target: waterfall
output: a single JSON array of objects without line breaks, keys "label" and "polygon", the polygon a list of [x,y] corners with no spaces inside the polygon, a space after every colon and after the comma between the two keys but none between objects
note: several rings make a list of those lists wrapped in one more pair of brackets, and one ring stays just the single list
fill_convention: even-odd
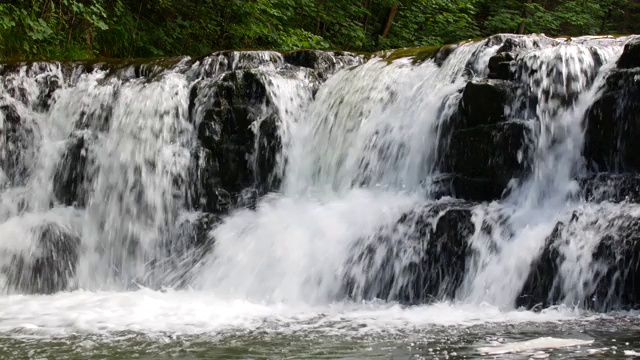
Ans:
[{"label": "waterfall", "polygon": [[[596,38],[552,39],[544,36],[497,35],[487,39],[444,47],[426,59],[379,54],[368,56],[335,52],[303,51],[284,53],[265,51],[220,52],[200,59],[183,58],[116,62],[24,63],[0,65],[0,122],[2,126],[0,208],[0,288],[6,293],[47,293],[78,290],[128,291],[139,287],[185,289],[214,294],[219,300],[316,305],[344,302],[389,301],[412,305],[438,301],[493,305],[505,309],[563,304],[604,310],[637,306],[640,301],[632,292],[635,242],[630,241],[640,215],[633,199],[606,199],[617,176],[636,184],[617,168],[595,173],[610,163],[593,154],[605,146],[633,172],[633,146],[623,141],[624,124],[611,130],[601,121],[610,97],[631,76],[616,64],[630,38]],[[592,180],[604,176],[609,183]]]}]

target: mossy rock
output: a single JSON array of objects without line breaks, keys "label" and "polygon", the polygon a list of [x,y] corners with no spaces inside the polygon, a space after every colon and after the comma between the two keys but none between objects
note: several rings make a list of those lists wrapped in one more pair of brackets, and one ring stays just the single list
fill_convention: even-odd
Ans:
[{"label": "mossy rock", "polygon": [[411,58],[414,64],[420,63],[426,60],[430,59],[434,59],[436,54],[440,50],[441,46],[424,46],[426,47],[405,48],[393,50],[390,52],[383,55],[383,58],[388,62],[392,62],[399,59],[406,58]]}]

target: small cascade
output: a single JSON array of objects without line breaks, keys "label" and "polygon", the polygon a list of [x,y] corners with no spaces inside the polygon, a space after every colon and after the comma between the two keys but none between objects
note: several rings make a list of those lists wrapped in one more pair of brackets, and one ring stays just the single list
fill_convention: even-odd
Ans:
[{"label": "small cascade", "polygon": [[[152,287],[185,285],[185,278],[210,246],[207,230],[214,226],[222,214],[255,201],[255,197],[276,188],[283,175],[285,163],[281,149],[289,140],[289,129],[296,120],[294,115],[309,102],[319,82],[319,70],[289,65],[281,54],[273,52],[223,52],[196,61],[186,58],[144,62],[90,63],[40,63],[3,65],[0,74],[0,119],[3,125],[2,160],[3,188],[0,198],[2,272],[0,287],[8,292],[50,292],[73,289],[127,289],[138,286]],[[334,56],[326,53],[322,59],[326,65],[333,58],[340,57],[323,77],[345,65],[359,63],[358,58],[347,53]]]},{"label": "small cascade", "polygon": [[599,310],[637,308],[640,304],[636,278],[640,187],[635,144],[639,64],[629,55],[638,38],[589,37],[557,40],[541,35],[497,35],[483,40],[442,47],[433,54],[410,57],[410,50],[364,55],[316,51],[237,51],[221,52],[199,59],[181,58],[144,61],[0,64],[1,181],[0,194],[0,288],[6,293],[48,293],[80,289],[126,291],[140,287],[186,289],[209,292],[219,299],[272,304],[325,305],[337,302],[388,301],[411,305],[442,301],[492,305],[507,310],[517,307],[538,308],[561,304]]},{"label": "small cascade", "polygon": [[410,191],[429,190],[430,178],[437,173],[439,143],[443,140],[444,129],[459,100],[457,91],[465,85],[465,65],[469,62],[480,61],[488,55],[478,50],[483,44],[463,44],[438,67],[432,60],[416,66],[408,58],[389,63],[384,59],[374,59],[361,66],[349,71],[344,71],[331,78],[319,91],[315,100],[305,114],[305,122],[296,129],[295,139],[290,152],[290,162],[284,188],[284,194],[305,193],[318,187],[340,192],[356,187],[376,187]]}]

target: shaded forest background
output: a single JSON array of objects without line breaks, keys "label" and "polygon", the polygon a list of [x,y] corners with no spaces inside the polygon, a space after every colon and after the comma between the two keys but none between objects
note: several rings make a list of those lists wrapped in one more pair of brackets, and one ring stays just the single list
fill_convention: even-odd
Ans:
[{"label": "shaded forest background", "polygon": [[99,57],[121,58],[184,55],[198,56],[222,49],[263,49],[290,50],[304,48],[370,51],[393,48],[436,45],[503,32],[518,33],[543,33],[549,36],[601,34],[624,34],[640,32],[640,0],[0,0],[0,59],[83,59]]}]

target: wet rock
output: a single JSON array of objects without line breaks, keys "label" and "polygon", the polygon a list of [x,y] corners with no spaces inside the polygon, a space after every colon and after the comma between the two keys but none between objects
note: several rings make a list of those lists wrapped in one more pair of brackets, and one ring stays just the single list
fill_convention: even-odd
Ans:
[{"label": "wet rock", "polygon": [[612,71],[606,80],[606,86],[602,97],[593,104],[586,114],[585,144],[583,153],[591,170],[595,172],[640,172],[640,144],[637,140],[640,136],[640,104],[637,100],[640,96],[640,69]]},{"label": "wet rock", "polygon": [[515,52],[522,49],[537,49],[554,45],[560,43],[556,40],[542,35],[527,35],[505,34],[497,34],[487,38],[485,41],[485,46],[490,47],[495,46],[499,46],[497,53],[508,52]]},{"label": "wet rock", "polygon": [[558,303],[561,299],[561,291],[556,281],[563,258],[557,248],[557,244],[561,239],[561,234],[565,227],[565,223],[559,222],[554,228],[551,235],[545,240],[545,244],[541,255],[533,263],[528,277],[519,296],[516,300],[516,306],[531,309],[535,308],[538,309],[545,308]]},{"label": "wet rock", "polygon": [[181,213],[176,220],[175,228],[163,237],[162,250],[164,251],[161,256],[150,260],[146,265],[147,277],[140,282],[152,288],[159,289],[163,287],[180,288],[187,287],[198,273],[204,257],[212,251],[215,240],[209,233],[221,222],[221,217],[216,214],[197,212]]},{"label": "wet rock", "polygon": [[191,63],[189,58],[177,57],[164,57],[166,58],[146,59],[142,58],[138,59],[101,59],[91,60],[79,63],[74,67],[78,68],[82,68],[83,72],[91,72],[95,70],[99,70],[107,72],[106,77],[112,77],[121,80],[129,80],[138,78],[142,78],[152,82],[168,70],[185,71]]},{"label": "wet rock", "polygon": [[[526,160],[526,144],[530,129],[524,122],[504,122],[492,125],[480,126],[468,129],[454,131],[449,142],[448,151],[445,155],[447,159],[445,166],[449,172],[459,177],[459,181],[456,191],[460,193],[474,193],[474,189],[464,189],[465,182],[460,179],[473,179],[476,184],[480,184],[492,194],[497,194],[499,189],[504,189],[512,179],[521,177],[530,170]],[[476,195],[472,197],[487,200],[491,197],[487,196]]]},{"label": "wet rock", "polygon": [[[48,110],[54,101],[54,92],[63,86],[62,64],[58,62],[17,62],[5,64],[0,71],[0,81],[4,81],[4,90],[8,95],[32,109],[43,112]],[[32,89],[27,87],[23,81],[25,77],[32,78],[38,90],[34,93]]]},{"label": "wet rock", "polygon": [[640,177],[636,174],[608,174],[598,174],[585,178],[579,180],[582,189],[581,194],[582,198],[590,202],[600,202],[604,201],[615,202],[625,202],[640,203]]},{"label": "wet rock", "polygon": [[54,173],[53,180],[53,193],[59,203],[69,206],[85,207],[90,190],[92,175],[91,177],[90,155],[91,147],[95,139],[95,135],[90,132],[76,132],[68,141]]},{"label": "wet rock", "polygon": [[[220,223],[221,219],[218,215],[209,213],[193,213],[191,214],[186,214],[178,219],[177,229],[177,233],[174,239],[172,239],[166,244],[169,258],[175,256],[179,258],[187,256],[196,255],[200,257],[209,250],[215,240],[208,234],[216,225]],[[198,254],[191,254],[194,252],[198,252]]]},{"label": "wet rock", "polygon": [[351,298],[359,300],[376,298],[408,304],[417,304],[453,298],[463,279],[467,257],[469,253],[468,239],[474,231],[474,226],[471,220],[471,204],[461,202],[425,205],[403,215],[393,227],[381,229],[379,233],[364,241],[364,246],[354,248],[355,252],[345,278],[345,294]]},{"label": "wet rock", "polygon": [[460,45],[454,44],[450,45],[445,45],[441,47],[440,48],[436,53],[434,57],[434,61],[438,66],[442,66],[442,65],[446,60],[459,46]]},{"label": "wet rock", "polygon": [[505,111],[510,102],[512,95],[517,88],[515,84],[502,80],[487,79],[478,81],[470,81],[465,87],[462,95],[461,108],[461,113],[465,124],[459,128],[469,128],[482,125],[492,125],[506,120]]},{"label": "wet rock", "polygon": [[[79,116],[75,121],[74,127],[78,130],[85,130],[107,132],[109,128],[113,114],[114,105],[115,99],[109,99],[105,101],[102,100],[97,107],[84,109],[80,112]],[[117,96],[117,92],[113,92],[112,96]]]},{"label": "wet rock", "polygon": [[239,70],[246,70],[262,68],[280,68],[284,63],[283,57],[280,53],[273,51],[219,51],[204,57],[195,61],[186,73],[189,79],[194,80],[201,78],[211,78],[226,72],[231,72]]},{"label": "wet rock", "polygon": [[[20,185],[25,183],[29,176],[31,165],[35,158],[36,154],[36,124],[32,122],[28,122],[22,118],[15,105],[0,105],[0,118],[2,125],[0,143],[0,166],[8,182],[13,185]],[[0,104],[3,102],[0,96]]]},{"label": "wet rock", "polygon": [[[559,222],[547,239],[541,256],[532,265],[531,272],[517,301],[517,306],[542,308],[559,304],[565,304],[595,311],[606,311],[640,308],[640,279],[638,275],[640,268],[640,218],[621,212],[612,214],[610,209],[603,208],[590,214],[576,211],[567,223]],[[581,261],[584,256],[588,264],[586,269],[576,269],[574,264],[569,265],[576,271],[565,278],[561,269],[565,261],[569,261],[564,253],[573,254],[578,249],[583,249],[573,261]],[[595,246],[588,245],[595,241]]]},{"label": "wet rock", "polygon": [[[474,227],[471,219],[472,215],[470,208],[451,208],[445,210],[439,217],[435,227],[430,234],[422,262],[409,267],[409,275],[413,280],[399,294],[400,300],[410,303],[421,303],[431,299],[453,299],[456,291],[460,285],[464,276],[465,265],[468,252],[468,239],[473,233]],[[420,226],[427,226],[424,213],[416,224]]]},{"label": "wet rock", "polygon": [[314,70],[321,81],[325,81],[329,77],[343,68],[360,64],[364,62],[364,58],[355,54],[344,52],[331,52],[315,50],[298,50],[289,52],[283,54],[284,61],[289,64],[296,66],[309,68]]},{"label": "wet rock", "polygon": [[527,85],[499,79],[482,79],[468,82],[463,91],[457,114],[452,119],[452,125],[453,130],[467,129],[479,126],[492,125],[505,121],[509,118],[522,120],[535,119],[535,112],[537,100]]},{"label": "wet rock", "polygon": [[640,308],[640,220],[636,217],[623,215],[610,225],[610,231],[605,233],[593,254],[596,269],[594,276],[593,293],[586,297],[584,307],[598,311],[627,310]]},{"label": "wet rock", "polygon": [[[236,71],[224,75],[219,81],[203,82],[194,88],[191,98],[192,115],[197,126],[198,138],[202,146],[209,151],[216,159],[221,187],[230,192],[235,193],[247,187],[255,187],[265,192],[272,187],[270,177],[272,173],[277,152],[281,147],[277,129],[279,119],[266,89],[265,80],[258,71]],[[258,139],[258,151],[256,156],[256,139]]]},{"label": "wet rock", "polygon": [[260,194],[257,189],[251,188],[246,188],[241,191],[237,196],[236,201],[236,208],[244,208],[248,209],[255,210],[260,196]]},{"label": "wet rock", "polygon": [[505,189],[503,184],[493,181],[493,179],[475,178],[468,178],[463,176],[452,174],[446,174],[437,180],[437,191],[431,195],[434,198],[439,198],[444,196],[448,196],[460,199],[477,202],[485,202],[503,198],[505,194]]},{"label": "wet rock", "polygon": [[205,148],[197,147],[192,153],[192,161],[187,179],[188,189],[187,197],[188,207],[196,211],[200,211],[217,214],[224,214],[231,208],[231,196],[222,186],[219,174],[220,174],[217,157],[209,150]]},{"label": "wet rock", "polygon": [[626,69],[631,68],[640,67],[640,37],[635,37],[630,40],[625,44],[623,52],[617,62],[617,67],[621,69]]},{"label": "wet rock", "polygon": [[489,73],[488,77],[492,79],[513,80],[513,75],[510,68],[511,64],[514,59],[513,55],[507,52],[503,52],[493,56],[489,60]]},{"label": "wet rock", "polygon": [[11,264],[6,269],[9,289],[24,293],[47,294],[70,289],[75,275],[79,252],[80,240],[77,235],[55,223],[47,223],[31,229],[35,239],[35,249],[32,253],[15,255]]}]

